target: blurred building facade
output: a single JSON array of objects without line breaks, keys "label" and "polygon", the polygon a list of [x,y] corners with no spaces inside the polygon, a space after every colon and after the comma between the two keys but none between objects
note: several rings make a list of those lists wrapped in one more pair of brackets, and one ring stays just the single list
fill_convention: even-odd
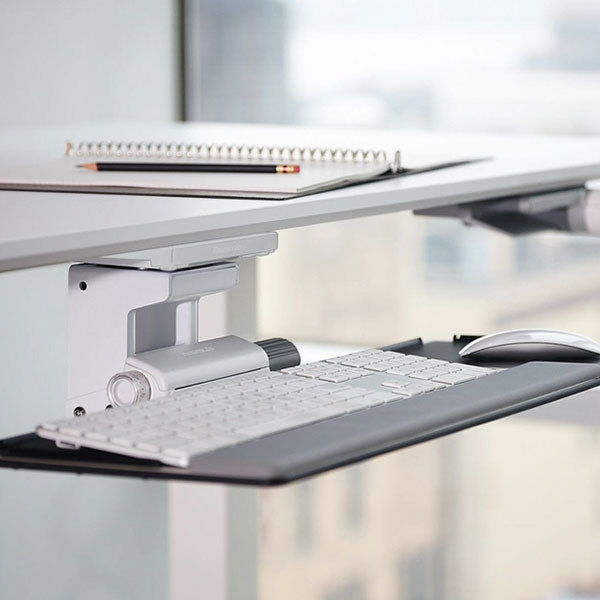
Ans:
[{"label": "blurred building facade", "polygon": [[259,597],[265,600],[407,600],[596,600],[599,596],[600,527],[598,497],[600,482],[600,439],[597,429],[578,424],[517,417],[469,430],[448,438],[404,450],[293,485],[260,494]]}]

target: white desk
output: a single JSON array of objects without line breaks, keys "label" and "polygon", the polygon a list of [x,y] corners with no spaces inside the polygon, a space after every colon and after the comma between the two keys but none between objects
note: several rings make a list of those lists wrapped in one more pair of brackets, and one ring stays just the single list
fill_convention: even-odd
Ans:
[{"label": "white desk", "polygon": [[[399,145],[417,152],[461,156],[493,156],[490,161],[283,201],[269,201],[173,197],[0,191],[0,271],[70,261],[80,261],[93,256],[300,226],[382,213],[455,204],[577,184],[600,177],[600,140],[596,138],[473,135],[362,131],[352,132],[258,126],[185,125],[152,126],[154,139],[263,140],[278,142],[288,140],[321,145],[348,144],[389,149]],[[144,138],[143,130],[115,126],[102,138],[119,139]],[[47,131],[43,147],[62,150],[64,129]],[[95,139],[103,128],[97,125],[77,129],[77,139]],[[0,147],[11,148],[20,136],[0,134]]]},{"label": "white desk", "polygon": [[[85,259],[94,255],[129,251],[253,232],[268,231],[372,214],[445,205],[573,184],[600,177],[600,139],[551,139],[531,137],[424,134],[391,132],[329,132],[295,129],[293,139],[301,144],[350,143],[354,146],[414,147],[422,150],[496,156],[494,161],[282,202],[1,191],[0,196],[0,271]],[[165,560],[168,535],[174,544],[172,580],[181,583],[180,591],[200,583],[204,588],[194,588],[198,596],[225,598],[223,583],[234,579],[246,589],[236,597],[252,598],[252,566],[244,552],[256,542],[256,497],[248,490],[226,491],[218,486],[170,489],[171,519],[167,528],[167,490],[154,484],[31,473],[5,472],[4,527],[13,533],[4,555],[12,565],[15,556],[26,556],[32,570],[51,554],[57,557],[52,576],[66,583],[76,579],[77,562],[91,545],[99,555],[110,542],[124,555],[152,547],[154,555],[145,557],[146,565],[114,564],[105,556],[91,556],[102,572],[84,581],[100,584],[108,570],[115,569],[129,582],[158,570],[158,578],[167,570]],[[13,434],[29,429],[36,420],[60,413],[66,377],[65,352],[66,309],[61,291],[66,284],[63,269],[37,271],[33,284],[24,272],[3,274],[11,312],[3,314],[0,326],[4,339],[14,342],[0,372],[6,392],[1,399],[12,407],[7,419]],[[212,140],[239,138],[238,129],[248,142],[260,141],[266,131],[273,139],[290,140],[289,128],[201,126],[199,130]],[[54,530],[54,507],[63,507],[62,531]],[[164,139],[186,139],[172,126],[165,126]],[[84,551],[63,542],[70,533],[72,539],[85,539]],[[95,138],[99,127],[80,130],[80,138]],[[120,512],[137,517],[123,529]],[[61,149],[64,132],[48,134]],[[226,545],[227,536],[239,543],[240,550]],[[152,517],[155,528],[150,532],[146,522]],[[146,137],[141,130],[126,137]],[[190,521],[189,514],[202,517],[203,521]],[[10,136],[1,134],[0,149]],[[29,340],[39,341],[33,352]],[[14,521],[12,513],[23,516]]]}]

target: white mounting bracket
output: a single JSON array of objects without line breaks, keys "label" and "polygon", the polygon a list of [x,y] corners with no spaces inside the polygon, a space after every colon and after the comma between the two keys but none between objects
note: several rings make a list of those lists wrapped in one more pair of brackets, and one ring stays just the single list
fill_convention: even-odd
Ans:
[{"label": "white mounting bracket", "polygon": [[233,288],[238,282],[238,266],[230,260],[244,256],[266,255],[277,249],[277,233],[267,233],[132,253],[94,259],[91,264],[74,264],[69,271],[68,372],[67,416],[104,410],[109,403],[106,388],[111,377],[123,369],[128,358],[140,352],[198,342],[198,303],[201,297]]}]

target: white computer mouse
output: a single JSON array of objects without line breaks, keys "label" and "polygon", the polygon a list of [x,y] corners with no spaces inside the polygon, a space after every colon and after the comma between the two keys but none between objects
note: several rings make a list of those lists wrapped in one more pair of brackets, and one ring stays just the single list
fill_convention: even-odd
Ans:
[{"label": "white computer mouse", "polygon": [[540,329],[518,329],[491,334],[476,339],[463,347],[459,354],[464,357],[498,360],[552,360],[571,359],[569,360],[600,358],[600,344],[590,338],[577,334],[558,330]]}]

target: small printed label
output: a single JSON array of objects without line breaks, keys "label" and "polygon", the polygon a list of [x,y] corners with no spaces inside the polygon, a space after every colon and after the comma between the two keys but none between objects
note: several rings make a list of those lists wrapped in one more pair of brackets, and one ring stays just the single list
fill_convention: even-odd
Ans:
[{"label": "small printed label", "polygon": [[192,349],[181,353],[184,356],[190,356],[198,354],[206,353],[214,351],[216,349],[212,346],[203,346],[201,347]]}]

